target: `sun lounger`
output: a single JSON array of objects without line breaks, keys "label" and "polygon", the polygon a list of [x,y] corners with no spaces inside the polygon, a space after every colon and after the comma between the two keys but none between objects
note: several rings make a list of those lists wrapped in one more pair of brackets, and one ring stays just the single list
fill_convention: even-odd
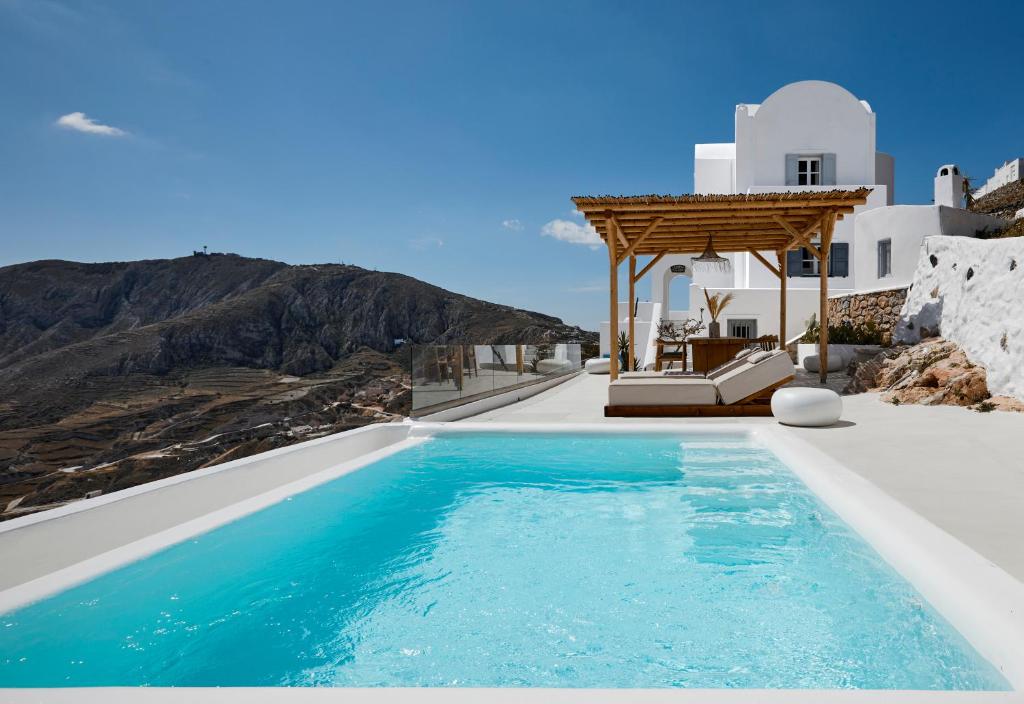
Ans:
[{"label": "sun lounger", "polygon": [[794,379],[794,367],[786,351],[779,350],[774,352],[757,352],[732,361],[709,373],[714,378],[700,378],[636,375],[621,378],[609,384],[609,402],[605,409],[605,416],[771,416],[770,399],[773,391]]}]

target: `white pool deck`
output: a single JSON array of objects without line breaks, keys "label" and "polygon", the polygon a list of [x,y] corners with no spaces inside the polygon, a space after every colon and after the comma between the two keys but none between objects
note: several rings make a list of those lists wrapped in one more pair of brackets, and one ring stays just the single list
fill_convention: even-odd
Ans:
[{"label": "white pool deck", "polygon": [[[919,571],[934,584],[943,573],[935,592],[944,602],[942,613],[959,612],[965,623],[983,623],[958,605],[960,584],[983,588],[989,576],[1001,585],[993,594],[1011,607],[1001,611],[1017,624],[1004,642],[1021,643],[1023,609],[1016,609],[1024,583],[1024,414],[986,413],[948,407],[890,406],[871,394],[844,397],[844,419],[836,426],[820,429],[784,428],[771,418],[715,419],[604,419],[608,377],[582,374],[518,403],[482,413],[450,427],[554,429],[598,425],[675,427],[681,431],[731,427],[769,434],[780,453],[787,438],[798,438],[810,445],[806,457],[816,456],[819,467],[807,466],[805,480],[820,494],[831,492],[833,509],[857,493],[877,504],[891,503],[889,524],[869,517],[854,527],[863,534],[873,532],[872,544],[888,541],[886,530],[898,534],[886,559],[898,558],[905,533],[904,553],[936,555],[922,561]],[[406,424],[391,424],[330,436],[0,524],[0,612],[4,596],[58,582],[74,571],[81,578],[91,569],[96,573],[174,541],[239,516],[362,465],[417,440]],[[947,692],[674,690],[428,690],[218,689],[100,688],[55,690],[0,690],[0,702],[242,702],[270,701],[415,702],[542,701],[571,702],[1024,702],[1024,693]],[[942,550],[917,549],[928,544],[950,547],[948,561]],[[997,614],[990,631],[1004,630]],[[955,573],[950,565],[973,565]]]}]

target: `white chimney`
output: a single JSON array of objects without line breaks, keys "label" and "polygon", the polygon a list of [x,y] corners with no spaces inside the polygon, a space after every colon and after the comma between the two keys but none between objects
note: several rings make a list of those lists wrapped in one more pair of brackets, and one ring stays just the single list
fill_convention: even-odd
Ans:
[{"label": "white chimney", "polygon": [[964,179],[959,168],[953,164],[947,164],[939,167],[934,180],[934,204],[961,209],[964,207],[964,192],[963,187]]}]

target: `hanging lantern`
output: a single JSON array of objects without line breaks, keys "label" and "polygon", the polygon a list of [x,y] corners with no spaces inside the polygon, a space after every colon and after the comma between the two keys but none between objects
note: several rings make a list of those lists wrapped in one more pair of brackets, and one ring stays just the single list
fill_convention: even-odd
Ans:
[{"label": "hanging lantern", "polygon": [[692,258],[693,267],[695,271],[708,272],[716,272],[727,273],[731,271],[731,263],[729,259],[721,256],[714,250],[712,236],[709,235],[706,247],[703,253],[698,257]]}]

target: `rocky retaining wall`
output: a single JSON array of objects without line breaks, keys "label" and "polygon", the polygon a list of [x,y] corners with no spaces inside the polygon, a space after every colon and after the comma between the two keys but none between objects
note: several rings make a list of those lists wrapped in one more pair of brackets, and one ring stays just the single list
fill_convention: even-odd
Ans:
[{"label": "rocky retaining wall", "polygon": [[872,321],[876,324],[883,334],[883,339],[886,343],[890,341],[898,322],[901,310],[908,296],[908,289],[904,287],[864,293],[851,294],[828,299],[829,325],[839,325],[846,322],[856,326]]}]

